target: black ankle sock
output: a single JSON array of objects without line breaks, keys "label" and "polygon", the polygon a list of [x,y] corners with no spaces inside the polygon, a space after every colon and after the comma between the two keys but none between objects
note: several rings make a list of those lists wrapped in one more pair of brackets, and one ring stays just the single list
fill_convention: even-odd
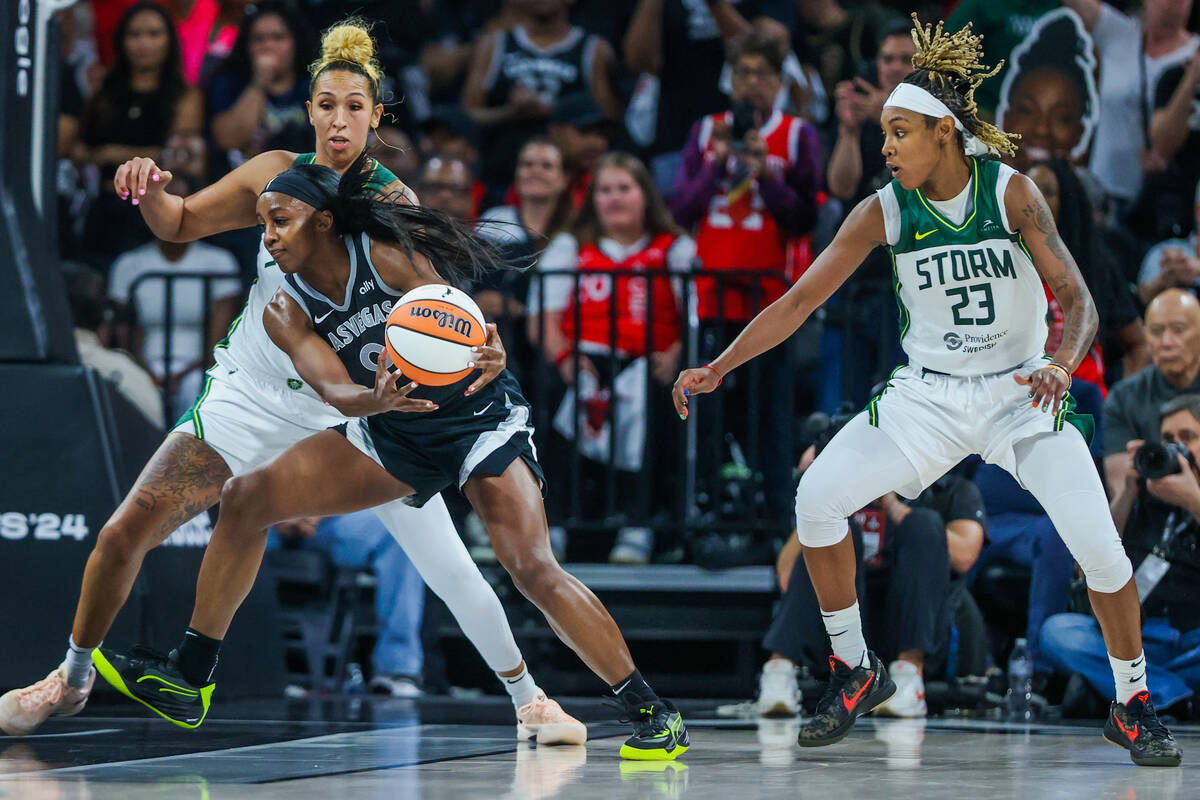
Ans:
[{"label": "black ankle sock", "polygon": [[636,670],[624,680],[610,687],[616,697],[627,710],[633,711],[644,706],[659,703],[660,700],[654,691],[643,678],[638,670]]},{"label": "black ankle sock", "polygon": [[186,680],[196,686],[204,686],[210,684],[217,664],[221,641],[204,635],[189,627],[177,651],[177,657],[180,670]]}]

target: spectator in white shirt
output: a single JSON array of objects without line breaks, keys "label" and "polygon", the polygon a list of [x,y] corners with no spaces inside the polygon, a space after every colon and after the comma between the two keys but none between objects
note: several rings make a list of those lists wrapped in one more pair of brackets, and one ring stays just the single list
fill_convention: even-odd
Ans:
[{"label": "spectator in white shirt", "polygon": [[[237,263],[229,252],[203,242],[179,243],[156,240],[119,255],[109,271],[109,293],[112,298],[131,307],[139,323],[132,348],[170,398],[171,413],[178,414],[188,407],[200,389],[203,369],[210,359],[211,349],[225,334],[234,317],[242,291]],[[167,190],[186,195],[188,191],[176,176]]]},{"label": "spectator in white shirt", "polygon": [[1100,62],[1099,113],[1103,123],[1096,128],[1089,166],[1106,191],[1116,199],[1122,211],[1128,211],[1137,199],[1145,171],[1161,171],[1166,162],[1149,148],[1148,136],[1156,83],[1164,71],[1187,61],[1196,51],[1200,38],[1186,29],[1191,3],[1177,0],[1145,0],[1141,17],[1127,16],[1101,0],[1063,0],[1063,4],[1077,12],[1092,36]]}]

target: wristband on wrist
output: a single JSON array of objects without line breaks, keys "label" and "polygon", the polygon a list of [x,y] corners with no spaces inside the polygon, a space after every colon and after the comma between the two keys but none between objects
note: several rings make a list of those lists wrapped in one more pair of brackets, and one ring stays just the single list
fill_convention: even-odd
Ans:
[{"label": "wristband on wrist", "polygon": [[705,364],[701,368],[710,370],[717,376],[718,380],[718,387],[722,385],[723,381],[723,377],[721,373],[711,364]]},{"label": "wristband on wrist", "polygon": [[560,367],[565,361],[573,355],[574,349],[570,346],[568,346],[563,348],[555,358],[554,363],[556,367]]},{"label": "wristband on wrist", "polygon": [[1072,376],[1069,370],[1064,366],[1056,362],[1052,361],[1047,366],[1047,367],[1059,370],[1068,380],[1068,390],[1072,383]]}]

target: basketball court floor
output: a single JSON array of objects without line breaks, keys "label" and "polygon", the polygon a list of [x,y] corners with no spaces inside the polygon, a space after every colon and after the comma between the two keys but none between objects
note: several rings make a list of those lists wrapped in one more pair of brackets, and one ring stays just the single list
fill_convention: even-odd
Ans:
[{"label": "basketball court floor", "polygon": [[606,720],[607,712],[592,700],[563,703],[588,721],[591,738],[586,747],[550,748],[516,743],[508,718],[512,708],[502,699],[404,701],[339,699],[219,704],[201,730],[184,731],[126,705],[90,706],[79,718],[50,720],[38,735],[21,739],[0,736],[0,797],[24,800],[219,800],[226,798],[262,800],[459,799],[465,798],[602,800],[676,798],[695,800],[775,798],[1087,798],[1091,800],[1190,800],[1200,797],[1200,727],[1176,727],[1186,758],[1182,769],[1137,768],[1122,751],[1101,740],[1098,723],[1028,727],[968,720],[863,720],[841,744],[809,751],[795,747],[796,721],[717,720],[710,704],[684,704],[694,748],[677,763],[624,763],[616,755],[626,729]]}]

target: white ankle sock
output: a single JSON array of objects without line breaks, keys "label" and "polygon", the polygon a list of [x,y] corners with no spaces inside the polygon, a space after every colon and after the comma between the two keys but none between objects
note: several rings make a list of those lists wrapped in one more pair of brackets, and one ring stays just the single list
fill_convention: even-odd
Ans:
[{"label": "white ankle sock", "polygon": [[828,612],[821,610],[822,619],[830,639],[834,655],[852,668],[868,665],[867,650],[862,631],[862,625],[859,605],[856,601],[852,606],[838,611]]},{"label": "white ankle sock", "polygon": [[1148,689],[1146,678],[1146,664],[1143,650],[1136,659],[1129,661],[1118,659],[1108,655],[1114,677],[1115,687],[1115,697],[1117,702],[1125,704],[1137,694]]},{"label": "white ankle sock", "polygon": [[75,644],[73,636],[69,636],[68,645],[65,661],[68,685],[77,688],[83,688],[87,683],[92,665],[91,653],[96,648],[83,648]]},{"label": "white ankle sock", "polygon": [[523,664],[519,675],[507,677],[497,674],[510,696],[515,707],[519,708],[531,702],[539,690],[527,667]]}]

